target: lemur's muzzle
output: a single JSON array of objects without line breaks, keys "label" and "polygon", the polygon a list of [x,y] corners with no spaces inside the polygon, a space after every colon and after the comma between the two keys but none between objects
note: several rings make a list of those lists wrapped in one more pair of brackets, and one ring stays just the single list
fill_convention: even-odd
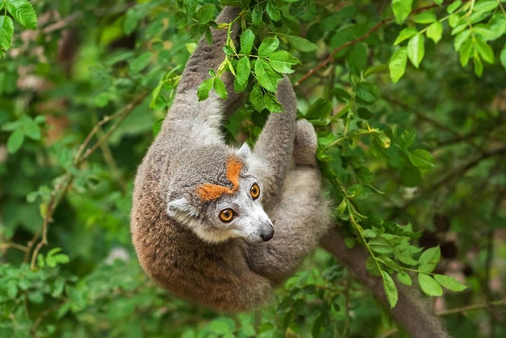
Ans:
[{"label": "lemur's muzzle", "polygon": [[272,224],[269,220],[269,223],[265,224],[264,225],[261,231],[260,236],[264,242],[266,242],[272,239],[274,235],[274,229]]}]

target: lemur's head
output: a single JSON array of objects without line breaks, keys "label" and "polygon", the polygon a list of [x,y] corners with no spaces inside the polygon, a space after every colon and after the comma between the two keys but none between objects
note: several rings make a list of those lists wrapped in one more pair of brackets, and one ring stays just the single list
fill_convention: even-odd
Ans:
[{"label": "lemur's head", "polygon": [[250,173],[246,160],[250,155],[250,148],[245,145],[238,150],[233,150],[224,146],[208,146],[186,153],[180,160],[171,181],[168,198],[168,215],[192,229],[196,235],[205,241],[213,243],[223,242],[231,238],[241,237],[251,242],[257,242],[268,241],[273,237],[274,231],[272,223],[262,207],[262,188],[256,177]]}]

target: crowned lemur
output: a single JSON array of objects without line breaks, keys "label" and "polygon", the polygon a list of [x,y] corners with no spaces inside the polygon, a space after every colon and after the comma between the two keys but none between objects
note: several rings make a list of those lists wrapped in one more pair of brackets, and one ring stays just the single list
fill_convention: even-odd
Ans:
[{"label": "crowned lemur", "polygon": [[[315,155],[317,140],[313,126],[305,120],[296,122],[296,98],[289,81],[285,78],[278,84],[277,97],[285,112],[270,115],[252,152],[246,144],[239,149],[225,145],[220,130],[223,110],[236,103],[237,95],[229,88],[229,100],[222,102],[214,92],[206,101],[198,102],[196,89],[208,75],[208,68],[217,69],[224,58],[223,49],[227,36],[226,30],[212,30],[213,42],[211,47],[203,38],[190,59],[182,76],[174,102],[159,133],[140,166],[135,181],[131,227],[133,241],[142,267],[157,283],[180,297],[203,304],[212,309],[232,312],[243,311],[264,305],[270,299],[273,289],[291,275],[305,256],[315,248],[329,224],[328,207],[322,198],[320,176]],[[230,23],[239,13],[240,8],[226,7],[216,21]],[[235,26],[233,32],[234,39],[239,28]]]}]

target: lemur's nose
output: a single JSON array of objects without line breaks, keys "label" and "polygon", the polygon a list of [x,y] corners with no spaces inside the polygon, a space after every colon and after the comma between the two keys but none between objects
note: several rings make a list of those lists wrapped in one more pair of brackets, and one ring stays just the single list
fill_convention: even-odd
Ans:
[{"label": "lemur's nose", "polygon": [[264,242],[266,242],[272,239],[274,235],[274,229],[271,225],[264,229],[260,235],[260,236]]}]

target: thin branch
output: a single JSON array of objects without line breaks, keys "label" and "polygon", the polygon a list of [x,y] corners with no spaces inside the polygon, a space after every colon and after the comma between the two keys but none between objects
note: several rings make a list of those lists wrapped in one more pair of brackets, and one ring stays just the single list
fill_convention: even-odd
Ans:
[{"label": "thin branch", "polygon": [[[137,96],[134,100],[114,114],[105,117],[98,123],[93,128],[79,148],[74,159],[74,167],[77,169],[81,163],[88,159],[91,154],[105,143],[134,109],[139,104],[148,96],[149,92],[144,92]],[[42,238],[33,251],[30,264],[32,271],[35,267],[35,263],[39,252],[42,247],[47,244],[47,235],[49,223],[52,222],[52,217],[55,210],[61,200],[65,195],[72,183],[74,178],[74,174],[67,172],[53,190],[46,208],[42,228],[37,231],[32,239],[28,243],[28,249],[25,255],[25,261],[27,261],[28,256],[42,232]],[[120,117],[107,132],[92,146],[86,150],[92,138],[100,129],[104,124],[118,117]]]},{"label": "thin branch", "polygon": [[392,97],[387,96],[383,96],[384,99],[409,111],[416,115],[417,118],[421,120],[429,123],[435,126],[440,129],[448,132],[452,134],[456,137],[461,137],[458,133],[442,123],[430,117],[425,114],[421,113],[409,105],[396,99]]},{"label": "thin branch", "polygon": [[506,146],[491,151],[487,151],[483,152],[480,156],[469,162],[463,165],[456,170],[450,173],[438,181],[426,190],[432,192],[443,186],[449,182],[463,175],[470,170],[476,166],[484,160],[495,156],[502,155],[506,154]]},{"label": "thin branch", "polygon": [[[383,26],[391,22],[396,18],[390,17],[385,19],[384,19],[377,24],[360,37],[354,40],[348,42],[336,48],[327,58],[322,61],[314,68],[309,71],[296,82],[294,86],[297,86],[321,69],[327,66],[327,64],[333,60],[336,54],[350,46],[362,41],[369,37],[373,33]],[[440,5],[434,4],[432,5],[425,6],[414,10],[409,14],[410,16],[439,6]],[[453,0],[444,3],[445,6],[452,3],[457,0]]]}]

